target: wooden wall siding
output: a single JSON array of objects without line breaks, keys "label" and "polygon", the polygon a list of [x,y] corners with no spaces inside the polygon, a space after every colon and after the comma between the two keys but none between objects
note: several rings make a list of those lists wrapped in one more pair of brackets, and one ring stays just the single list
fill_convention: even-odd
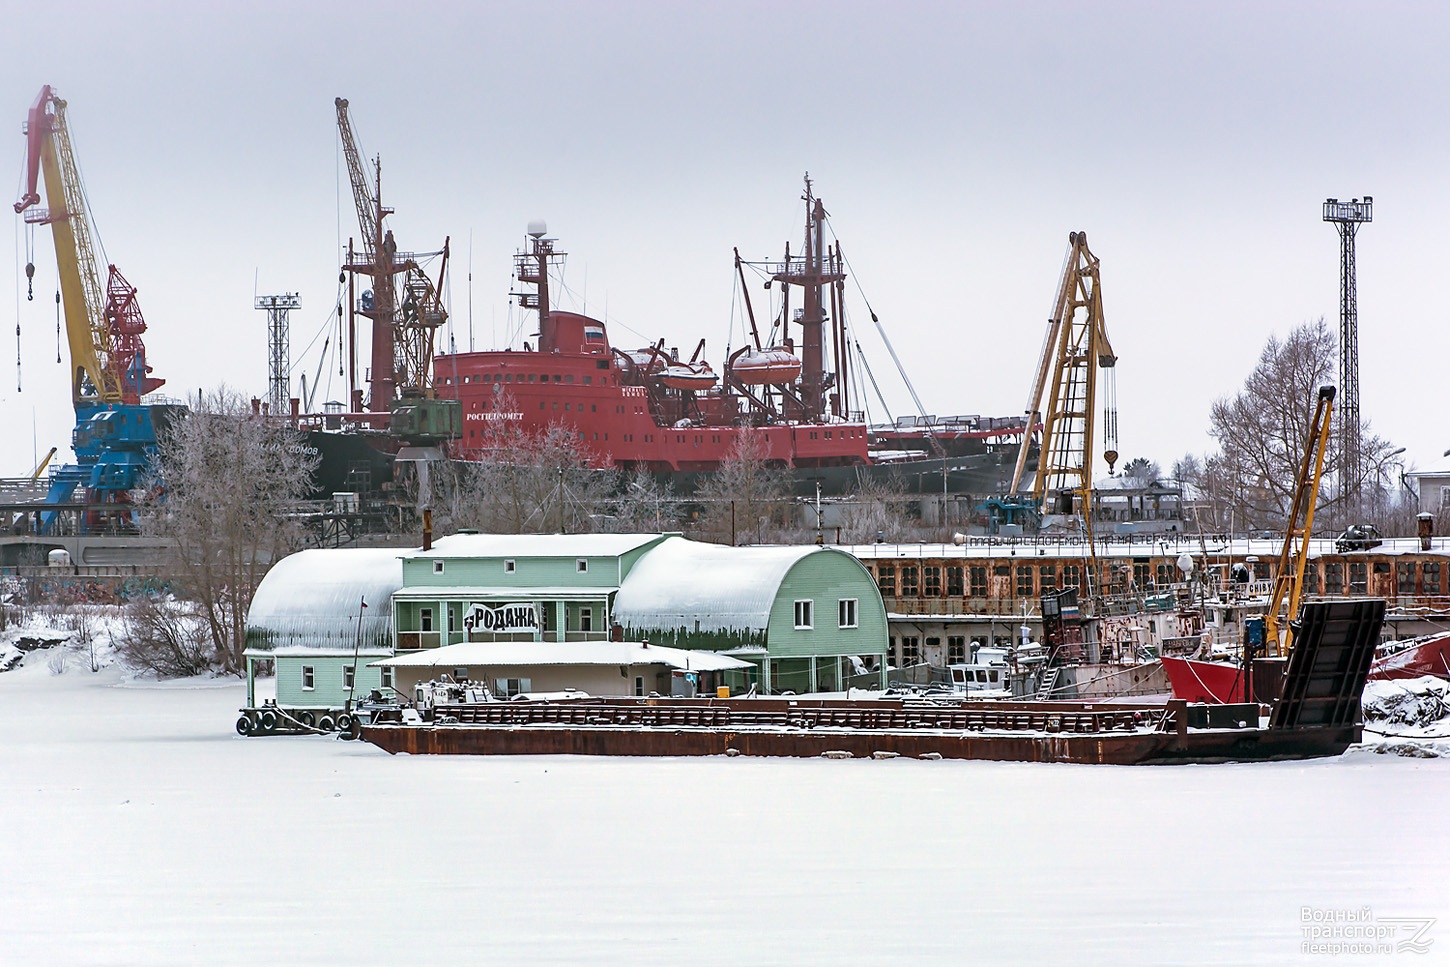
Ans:
[{"label": "wooden wall siding", "polygon": [[[349,694],[344,682],[344,669],[352,667],[354,659],[350,656],[335,656],[277,657],[276,664],[278,705],[288,708],[305,708],[314,707],[341,708]],[[353,694],[355,698],[365,697],[370,690],[381,687],[381,669],[368,667],[367,663],[376,660],[376,656],[358,658]],[[314,672],[315,687],[310,690],[303,689],[303,666],[311,667]]]},{"label": "wooden wall siding", "polygon": [[[859,562],[847,554],[808,554],[788,571],[772,606],[768,628],[769,651],[773,658],[880,654],[886,650],[887,636],[886,610],[869,571]],[[813,600],[814,627],[808,631],[794,628],[795,601]],[[839,601],[853,597],[857,602],[857,628],[839,628]]]}]

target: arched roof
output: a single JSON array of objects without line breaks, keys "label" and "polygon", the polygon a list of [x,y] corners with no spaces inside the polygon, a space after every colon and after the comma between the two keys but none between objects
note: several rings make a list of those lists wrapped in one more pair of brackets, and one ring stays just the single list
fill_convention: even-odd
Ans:
[{"label": "arched roof", "polygon": [[269,570],[254,594],[247,620],[247,646],[252,648],[311,647],[322,649],[353,648],[359,641],[358,621],[362,612],[361,644],[365,647],[387,642],[390,632],[391,596],[402,584],[401,556],[407,551],[397,548],[308,549],[283,558]]},{"label": "arched roof", "polygon": [[789,570],[808,555],[834,552],[813,546],[731,547],[674,537],[649,550],[625,577],[615,598],[614,620],[626,628],[666,628],[690,625],[699,620],[699,631],[766,631],[775,597]]}]

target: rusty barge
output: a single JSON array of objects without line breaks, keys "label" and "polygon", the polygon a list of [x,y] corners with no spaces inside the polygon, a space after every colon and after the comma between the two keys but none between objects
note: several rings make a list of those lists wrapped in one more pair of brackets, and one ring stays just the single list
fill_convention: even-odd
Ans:
[{"label": "rusty barge", "polygon": [[436,706],[431,721],[370,722],[356,727],[361,737],[391,753],[504,755],[517,754],[672,756],[912,757],[1096,764],[1159,764],[1298,759],[1339,755],[1361,739],[1360,701],[1384,614],[1383,599],[1307,603],[1294,624],[1295,640],[1276,693],[1268,704],[1203,705],[1176,699],[1154,702],[976,701],[964,698],[942,701],[901,698],[844,699],[791,697],[699,698],[642,697],[460,703]]}]

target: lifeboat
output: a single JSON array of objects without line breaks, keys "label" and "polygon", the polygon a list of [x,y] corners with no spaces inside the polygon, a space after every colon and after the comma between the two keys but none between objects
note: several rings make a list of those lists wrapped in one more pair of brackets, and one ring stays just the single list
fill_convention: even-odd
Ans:
[{"label": "lifeboat", "polygon": [[793,353],[783,348],[775,347],[756,351],[750,350],[736,358],[731,365],[731,372],[740,383],[753,386],[786,384],[793,381],[799,377],[802,367],[801,359]]},{"label": "lifeboat", "polygon": [[674,389],[695,392],[711,389],[716,383],[717,377],[706,362],[696,363],[673,363],[663,369],[658,376],[660,381],[664,386]]},{"label": "lifeboat", "polygon": [[627,357],[641,375],[646,375],[657,373],[664,366],[661,356],[650,348],[636,350],[621,351],[623,355]]}]

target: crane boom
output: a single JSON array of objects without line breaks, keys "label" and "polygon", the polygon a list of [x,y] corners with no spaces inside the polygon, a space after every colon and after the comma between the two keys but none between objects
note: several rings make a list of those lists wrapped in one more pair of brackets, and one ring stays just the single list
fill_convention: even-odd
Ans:
[{"label": "crane boom", "polygon": [[[123,397],[120,375],[112,364],[105,308],[107,300],[102,289],[83,190],[66,121],[66,102],[55,95],[50,85],[45,85],[28,113],[27,125],[27,190],[14,207],[30,224],[48,224],[52,229],[72,367],[72,397],[77,406],[122,403]],[[43,172],[48,209],[39,209],[38,179]]]},{"label": "crane boom", "polygon": [[370,276],[372,280],[373,298],[371,307],[364,307],[363,314],[372,320],[369,410],[376,413],[386,413],[392,410],[398,379],[399,361],[396,356],[398,321],[395,310],[394,275],[402,269],[396,264],[396,247],[391,234],[384,229],[383,220],[390,211],[382,206],[380,188],[380,164],[373,179],[369,179],[349,116],[347,99],[339,97],[335,99],[338,128],[347,162],[353,195],[363,241],[364,260],[349,264],[348,270]]},{"label": "crane boom", "polygon": [[1278,561],[1274,586],[1265,616],[1265,643],[1271,648],[1280,649],[1278,654],[1287,654],[1292,644],[1292,625],[1283,629],[1284,641],[1280,643],[1279,610],[1287,602],[1286,618],[1291,622],[1297,615],[1302,592],[1307,550],[1330,431],[1331,418],[1336,390],[1333,385],[1319,388],[1315,411],[1311,419],[1305,450],[1300,462],[1296,486],[1285,529],[1285,535]]},{"label": "crane boom", "polygon": [[[1099,370],[1114,368],[1116,361],[1105,327],[1100,290],[1099,260],[1089,250],[1085,231],[1069,234],[1070,246],[1054,304],[1054,308],[1027,407],[1027,427],[1014,468],[1010,492],[1015,493],[1023,483],[1033,430],[1040,420],[1043,427],[1032,494],[1039,506],[1069,492],[1080,496],[1083,520],[1090,520],[1090,507],[1094,414]],[[1105,421],[1108,448],[1104,455],[1111,466],[1116,459],[1115,413],[1108,413]],[[1044,511],[1053,512],[1059,508],[1046,506]]]}]

